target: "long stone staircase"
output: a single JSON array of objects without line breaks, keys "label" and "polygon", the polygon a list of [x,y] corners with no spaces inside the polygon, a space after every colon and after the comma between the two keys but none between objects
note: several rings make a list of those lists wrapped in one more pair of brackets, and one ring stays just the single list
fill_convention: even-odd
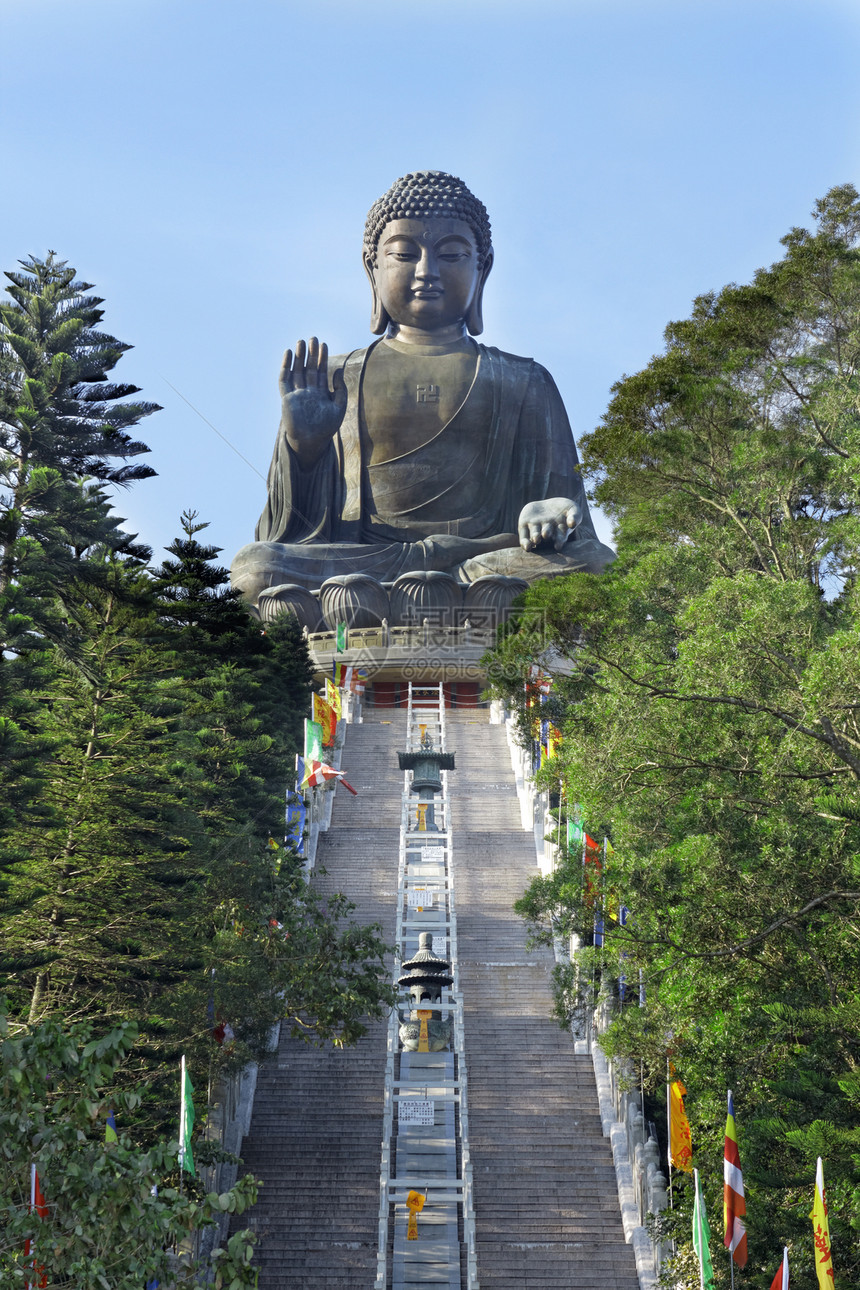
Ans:
[{"label": "long stone staircase", "polygon": [[[639,1290],[632,1252],[624,1240],[609,1144],[602,1138],[591,1059],[575,1054],[571,1039],[549,1019],[551,954],[526,950],[523,925],[511,908],[537,870],[532,835],[523,832],[504,729],[488,725],[485,710],[448,712],[448,748],[457,754],[457,770],[449,774],[461,987],[464,999],[479,1280],[484,1290]],[[259,1289],[372,1290],[376,1274],[386,1026],[378,1022],[354,1050],[314,1049],[283,1034],[277,1053],[260,1069],[250,1135],[243,1148],[245,1167],[264,1182],[260,1200],[248,1217],[259,1234]],[[359,797],[338,792],[329,832],[322,837],[313,882],[323,892],[342,891],[357,905],[357,918],[380,923],[389,942],[394,938],[401,775],[396,758],[405,736],[405,714],[370,712],[363,725],[348,726],[342,764]]]},{"label": "long stone staircase", "polygon": [[[378,1237],[379,1177],[387,1024],[378,1021],[354,1049],[313,1048],[283,1032],[277,1052],[259,1071],[250,1136],[243,1147],[244,1169],[264,1181],[258,1204],[240,1222],[255,1227],[259,1236],[259,1290],[324,1290],[370,1290],[374,1286]],[[385,940],[393,943],[402,777],[396,756],[405,730],[405,714],[394,712],[391,723],[370,722],[348,727],[342,765],[358,796],[337,792],[330,830],[321,837],[313,883],[322,893],[343,891],[355,905],[359,921],[381,923]]]},{"label": "long stone staircase", "polygon": [[479,1276],[482,1289],[639,1290],[633,1255],[623,1236],[611,1148],[602,1133],[591,1057],[575,1055],[572,1039],[550,1019],[552,955],[548,949],[527,950],[524,925],[511,909],[537,871],[533,835],[523,832],[504,728],[479,721],[486,714],[449,713],[448,746],[457,753],[457,770],[449,776],[454,838],[454,880],[457,899],[461,988],[465,1002],[465,1027]]}]

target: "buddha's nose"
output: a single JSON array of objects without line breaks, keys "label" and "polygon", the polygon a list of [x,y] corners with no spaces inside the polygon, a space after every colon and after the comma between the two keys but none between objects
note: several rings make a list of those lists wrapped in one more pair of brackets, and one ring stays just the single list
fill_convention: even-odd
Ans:
[{"label": "buddha's nose", "polygon": [[415,276],[422,280],[431,280],[439,277],[439,271],[438,262],[432,252],[425,248],[422,248],[422,253],[420,258],[416,265]]}]

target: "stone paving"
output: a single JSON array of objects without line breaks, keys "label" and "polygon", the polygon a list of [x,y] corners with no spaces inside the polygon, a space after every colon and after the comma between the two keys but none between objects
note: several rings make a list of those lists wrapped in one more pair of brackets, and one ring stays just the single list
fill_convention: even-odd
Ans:
[{"label": "stone paving", "polygon": [[[355,1049],[313,1048],[283,1033],[277,1055],[260,1068],[250,1134],[243,1148],[245,1169],[264,1181],[258,1205],[239,1221],[258,1230],[259,1290],[373,1290],[377,1263],[379,1184],[387,1021],[374,1023]],[[393,714],[393,725],[374,722],[349,727],[341,765],[359,796],[337,792],[330,831],[321,837],[313,883],[322,892],[342,891],[357,905],[356,918],[381,923],[389,944],[394,940],[402,774],[396,756],[405,736],[405,714]]]},{"label": "stone paving", "polygon": [[479,1278],[482,1290],[639,1290],[633,1255],[624,1239],[610,1146],[602,1133],[591,1058],[575,1054],[572,1039],[550,1019],[552,955],[549,950],[527,950],[524,924],[511,909],[537,871],[533,835],[523,832],[504,728],[475,721],[482,714],[454,712],[449,715],[448,747],[456,752],[458,771],[449,775],[452,812],[454,877],[457,902],[461,989],[465,1000],[466,1063],[469,1076],[470,1144],[473,1165]]},{"label": "stone paving", "polygon": [[[526,951],[523,925],[510,908],[537,872],[532,835],[522,831],[504,729],[487,725],[487,712],[448,712],[448,747],[457,754],[457,770],[450,773],[461,986],[464,995],[472,1161],[474,1169],[479,1281],[483,1290],[639,1290],[632,1252],[624,1241],[609,1143],[602,1137],[591,1059],[575,1055],[572,1040],[549,1018],[551,957],[548,951]],[[265,1181],[259,1203],[247,1218],[259,1233],[260,1290],[372,1289],[375,1280],[386,1027],[378,1022],[354,1050],[314,1049],[283,1036],[278,1053],[261,1068],[250,1136],[244,1146],[245,1167]],[[342,890],[357,904],[360,919],[379,922],[393,941],[401,777],[396,755],[405,738],[405,713],[371,713],[364,725],[348,727],[342,765],[360,796],[338,792],[330,832],[322,838],[314,882],[324,891]]]}]

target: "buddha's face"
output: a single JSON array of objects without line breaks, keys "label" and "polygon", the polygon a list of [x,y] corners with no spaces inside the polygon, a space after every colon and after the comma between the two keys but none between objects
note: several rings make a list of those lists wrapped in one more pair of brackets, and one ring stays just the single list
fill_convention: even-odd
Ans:
[{"label": "buddha's face", "polygon": [[474,234],[468,224],[457,219],[439,218],[415,218],[391,221],[384,228],[379,240],[376,266],[366,264],[382,303],[392,322],[400,326],[432,332],[463,323],[478,289],[482,277]]}]

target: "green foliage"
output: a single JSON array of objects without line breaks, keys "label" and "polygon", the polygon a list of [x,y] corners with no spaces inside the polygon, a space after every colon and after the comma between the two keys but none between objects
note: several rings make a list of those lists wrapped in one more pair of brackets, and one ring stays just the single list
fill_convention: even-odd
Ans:
[{"label": "green foliage", "polygon": [[[0,688],[0,981],[16,1023],[69,1018],[136,1032],[132,1059],[116,1069],[115,1089],[129,1091],[145,1072],[147,1092],[127,1107],[130,1127],[152,1146],[173,1118],[173,1065],[184,1052],[198,1086],[265,1053],[271,1026],[281,1018],[314,1042],[352,1043],[391,1000],[378,929],[360,927],[340,896],[325,903],[307,888],[296,853],[282,845],[284,800],[308,704],[312,666],[297,622],[291,616],[262,628],[232,589],[192,510],[160,569],[148,569],[149,550],[131,541],[107,502],[104,486],[131,483],[153,472],[128,461],[147,450],[129,432],[155,406],[130,399],[137,389],[107,379],[127,346],[98,330],[101,301],[53,254],[9,275],[11,303],[0,308]],[[219,1024],[230,1025],[234,1041],[218,1046]]]},{"label": "green foliage", "polygon": [[[0,1279],[5,1287],[26,1286],[34,1264],[43,1270],[49,1287],[73,1287],[77,1290],[137,1290],[154,1278],[165,1284],[243,1287],[256,1285],[256,1275],[249,1266],[254,1236],[243,1231],[213,1255],[215,1280],[201,1279],[188,1240],[227,1212],[240,1214],[257,1199],[257,1182],[246,1176],[229,1193],[198,1195],[180,1185],[176,1141],[140,1148],[121,1127],[146,1097],[146,1088],[118,1087],[118,1076],[133,1051],[137,1028],[126,1022],[97,1037],[85,1023],[65,1028],[50,1020],[32,1028],[10,1027],[4,1011],[0,1011],[0,1201],[5,1215],[0,1234]],[[31,1166],[35,1164],[48,1213],[44,1218],[29,1212]],[[119,1128],[119,1142],[105,1144],[105,1123],[112,1109]],[[25,1257],[26,1241],[32,1241],[29,1257]]]},{"label": "green foliage", "polygon": [[[133,559],[102,552],[103,577],[77,587],[75,617],[84,667],[57,669],[43,697],[43,726],[53,739],[52,770],[42,795],[49,815],[9,831],[22,859],[8,882],[0,968],[16,1012],[33,1020],[46,1015],[96,1016],[115,1022],[131,1018],[140,1025],[138,1051],[150,1073],[152,1095],[137,1116],[163,1128],[162,1093],[174,1058],[183,1050],[199,1069],[235,1068],[265,1053],[272,1024],[286,1016],[296,1031],[315,1041],[353,1042],[364,1032],[366,1016],[378,1016],[390,998],[378,929],[356,925],[349,903],[337,897],[325,906],[306,884],[295,853],[275,843],[283,816],[283,791],[290,774],[311,672],[306,649],[293,617],[262,631],[233,592],[225,589],[226,571],[210,564],[217,550],[196,543],[194,516],[185,516],[185,537],[173,545],[177,560],[153,577]],[[219,1049],[210,1035],[217,1020],[229,1023],[236,1040]]]},{"label": "green foliage", "polygon": [[75,280],[75,272],[51,253],[44,262],[32,257],[21,265],[22,272],[7,273],[9,303],[0,304],[0,541],[0,628],[6,652],[28,644],[28,632],[34,630],[62,646],[65,639],[63,607],[67,583],[87,575],[81,553],[98,545],[127,550],[134,549],[110,512],[99,489],[88,488],[86,480],[123,485],[155,474],[150,466],[125,463],[149,450],[129,433],[142,418],[157,410],[155,403],[124,402],[138,387],[111,383],[107,375],[129,347],[99,330],[102,299],[88,294],[92,286]]},{"label": "green foliage", "polygon": [[[599,877],[607,945],[593,949],[594,908],[585,885],[580,848],[564,858],[556,873],[531,885],[519,907],[537,935],[574,933],[584,947],[557,980],[557,1014],[565,1022],[593,1006],[595,992],[619,1001],[606,1050],[640,1063],[658,1103],[670,1055],[687,1088],[694,1147],[711,1215],[718,1213],[726,1087],[733,1089],[748,1202],[750,1261],[744,1280],[756,1290],[768,1290],[784,1243],[793,1249],[792,1286],[813,1290],[809,1217],[817,1155],[824,1159],[838,1289],[860,1282],[860,1162],[856,1075],[860,1061],[860,780],[858,562],[860,291],[860,199],[848,186],[819,202],[817,232],[792,231],[782,260],[746,285],[698,299],[690,320],[669,325],[665,353],[617,385],[603,424],[584,440],[584,466],[617,526],[618,561],[603,577],[579,574],[533,587],[525,602],[547,626],[541,643],[512,629],[495,652],[496,689],[518,708],[524,738],[534,717],[522,698],[529,665],[564,658],[546,712],[564,732],[562,755],[541,772],[544,784],[578,807],[592,836],[610,836],[613,849]],[[643,1009],[619,983],[640,981],[647,991]],[[681,1192],[679,1218],[688,1233],[691,1198]]]}]

